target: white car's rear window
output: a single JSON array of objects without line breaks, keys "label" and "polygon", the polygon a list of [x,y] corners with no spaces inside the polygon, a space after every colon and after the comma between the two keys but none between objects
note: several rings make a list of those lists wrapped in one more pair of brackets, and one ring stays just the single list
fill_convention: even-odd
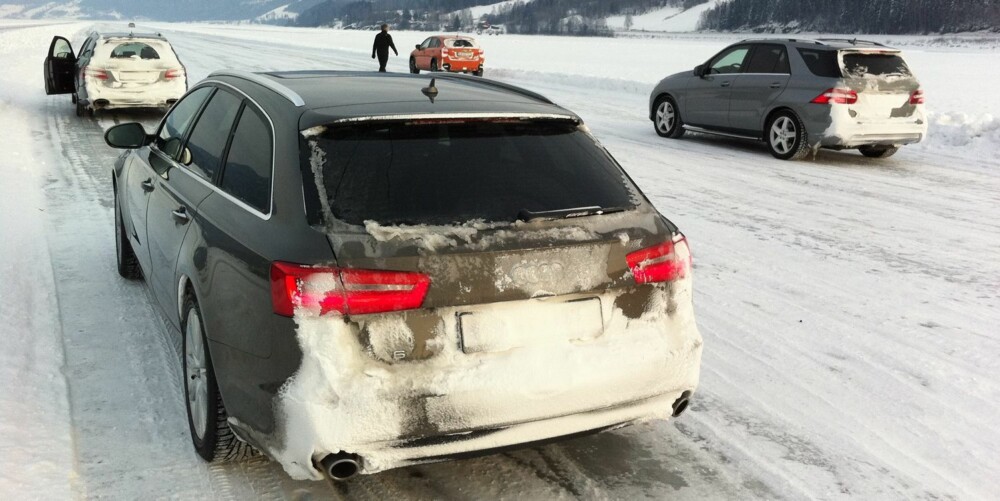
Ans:
[{"label": "white car's rear window", "polygon": [[95,50],[95,57],[117,61],[144,61],[154,63],[177,63],[177,58],[172,48],[166,41],[149,39],[145,40],[135,39],[113,39],[99,42]]}]

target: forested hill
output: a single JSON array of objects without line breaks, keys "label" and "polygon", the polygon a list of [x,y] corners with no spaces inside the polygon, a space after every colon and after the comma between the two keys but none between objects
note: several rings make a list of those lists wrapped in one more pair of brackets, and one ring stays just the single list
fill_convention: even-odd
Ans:
[{"label": "forested hill", "polygon": [[989,30],[1000,31],[1000,0],[730,0],[705,13],[698,28],[705,30],[735,31],[780,32],[807,31],[837,33],[916,34]]}]

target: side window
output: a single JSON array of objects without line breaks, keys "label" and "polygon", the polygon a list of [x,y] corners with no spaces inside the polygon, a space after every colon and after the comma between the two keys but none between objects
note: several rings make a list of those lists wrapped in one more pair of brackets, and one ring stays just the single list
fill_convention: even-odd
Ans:
[{"label": "side window", "polygon": [[214,89],[210,87],[201,87],[189,93],[171,109],[170,113],[164,119],[155,141],[155,147],[177,161],[180,152],[184,137],[197,112]]},{"label": "side window", "polygon": [[426,38],[423,43],[422,41],[421,48],[424,49],[429,48],[431,44],[433,39],[431,38]]},{"label": "side window", "polygon": [[212,180],[221,166],[221,160],[242,100],[231,93],[220,89],[214,94],[195,124],[188,140],[187,147],[190,152],[191,160],[189,166],[192,171],[208,180]]},{"label": "side window", "polygon": [[749,51],[749,46],[738,46],[727,50],[717,56],[712,62],[710,66],[710,74],[728,74],[741,72],[744,62]]},{"label": "side window", "polygon": [[252,106],[247,104],[237,124],[227,159],[220,185],[223,190],[265,214],[270,211],[270,195],[273,157],[271,129],[263,115]]},{"label": "side window", "polygon": [[797,50],[811,72],[816,76],[832,78],[841,78],[842,76],[839,63],[837,59],[837,52],[830,50],[823,50],[803,49],[801,48]]},{"label": "side window", "polygon": [[433,48],[437,48],[440,46],[440,42],[439,39],[435,38],[432,38],[431,40],[430,47]]},{"label": "side window", "polygon": [[768,44],[761,44],[756,46],[747,64],[746,73],[779,74],[785,74],[790,73],[786,48],[782,45]]}]

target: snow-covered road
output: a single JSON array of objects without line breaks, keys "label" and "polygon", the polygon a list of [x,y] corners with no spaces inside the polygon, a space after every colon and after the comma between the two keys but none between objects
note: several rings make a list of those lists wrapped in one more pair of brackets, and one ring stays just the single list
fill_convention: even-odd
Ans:
[{"label": "snow-covered road", "polygon": [[[0,493],[1,497],[226,498],[620,498],[988,498],[1000,491],[1000,430],[1000,249],[1000,128],[994,119],[1000,107],[991,90],[1000,76],[1000,53],[975,47],[912,49],[908,57],[929,92],[935,138],[880,162],[852,153],[821,152],[816,159],[793,163],[774,161],[760,145],[694,135],[675,142],[656,137],[645,115],[647,93],[658,76],[695,66],[728,42],[724,37],[636,40],[497,37],[485,45],[492,75],[530,88],[579,113],[659,208],[686,232],[695,252],[697,314],[705,340],[702,382],[690,411],[678,419],[485,458],[396,470],[337,486],[290,481],[278,466],[261,459],[244,465],[206,466],[189,447],[183,404],[177,344],[153,310],[144,285],[121,280],[115,273],[109,169],[116,153],[103,145],[102,130],[117,121],[156,122],[155,114],[117,114],[82,120],[75,117],[67,97],[44,97],[40,68],[51,35],[68,34],[79,42],[88,25],[10,26],[0,30],[0,124],[6,151],[0,158],[0,331]],[[174,44],[194,82],[216,69],[371,69],[369,33],[194,25],[156,25]],[[547,65],[529,49],[546,43],[565,56]],[[997,76],[986,83],[954,77],[971,66]],[[424,35],[397,32],[395,41],[403,54]],[[638,65],[637,47],[656,55],[657,69]],[[406,58],[397,58],[389,69],[402,72]]]}]

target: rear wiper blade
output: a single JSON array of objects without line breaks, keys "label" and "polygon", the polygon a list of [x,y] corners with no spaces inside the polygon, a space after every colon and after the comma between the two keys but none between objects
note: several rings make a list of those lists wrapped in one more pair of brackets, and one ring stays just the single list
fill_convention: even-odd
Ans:
[{"label": "rear wiper blade", "polygon": [[530,221],[540,219],[564,219],[596,215],[600,215],[624,211],[629,208],[623,207],[611,207],[590,206],[583,207],[560,209],[534,212],[527,209],[521,209],[518,213],[517,220]]}]

